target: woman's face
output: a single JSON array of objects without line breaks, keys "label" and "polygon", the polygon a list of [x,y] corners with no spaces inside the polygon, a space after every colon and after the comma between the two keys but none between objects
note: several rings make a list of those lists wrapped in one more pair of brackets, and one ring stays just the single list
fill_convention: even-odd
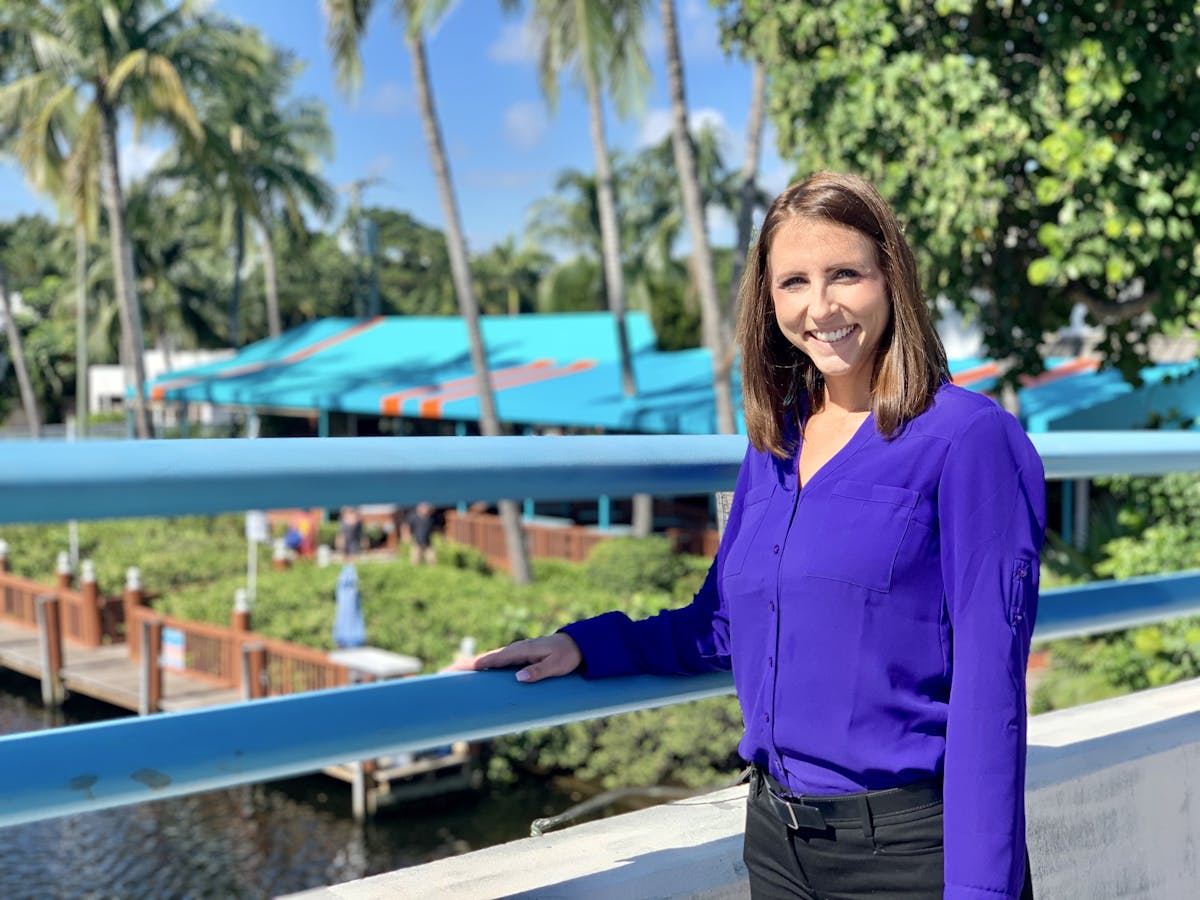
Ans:
[{"label": "woman's face", "polygon": [[810,359],[823,376],[833,399],[864,406],[869,403],[875,353],[892,316],[886,281],[877,259],[873,241],[859,231],[823,220],[793,219],[778,228],[768,252],[771,296],[778,326],[789,341]]}]

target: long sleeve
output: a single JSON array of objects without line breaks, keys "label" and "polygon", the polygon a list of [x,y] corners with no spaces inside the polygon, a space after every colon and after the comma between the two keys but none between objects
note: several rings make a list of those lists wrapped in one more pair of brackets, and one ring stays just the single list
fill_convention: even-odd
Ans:
[{"label": "long sleeve", "polygon": [[1026,742],[1025,674],[1037,604],[1039,557],[1045,529],[1045,483],[1040,459],[1014,417],[998,408],[987,408],[973,415],[951,443],[938,488],[938,512],[946,609],[952,634],[950,694],[945,751],[945,899],[950,900],[993,900],[1018,897],[1023,883],[1025,847],[1024,793]]},{"label": "long sleeve", "polygon": [[573,623],[562,628],[579,646],[584,660],[583,674],[589,679],[639,673],[660,674],[692,674],[731,669],[729,616],[719,584],[725,557],[740,528],[745,495],[750,475],[752,449],[748,451],[739,473],[729,519],[717,554],[701,587],[689,605],[634,622],[623,612],[615,611]]}]

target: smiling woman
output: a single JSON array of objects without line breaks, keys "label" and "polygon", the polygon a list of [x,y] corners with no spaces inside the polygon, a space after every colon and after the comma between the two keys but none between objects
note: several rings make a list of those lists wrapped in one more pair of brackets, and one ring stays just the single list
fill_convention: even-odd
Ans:
[{"label": "smiling woman", "polygon": [[752,767],[743,852],[753,897],[900,897],[924,900],[1013,900],[1032,896],[1024,839],[1025,671],[1037,602],[1038,557],[1045,530],[1045,486],[1040,460],[1018,422],[991,401],[950,384],[943,350],[920,291],[913,255],[892,212],[872,186],[855,177],[825,173],[785,190],[770,206],[742,284],[740,334],[749,440],[722,542],[706,580],[690,605],[635,622],[620,611],[573,623],[551,636],[518,642],[467,663],[475,669],[518,665],[517,680],[532,682],[578,669],[591,678],[635,673],[687,674],[732,668],[745,728],[738,752]]}]

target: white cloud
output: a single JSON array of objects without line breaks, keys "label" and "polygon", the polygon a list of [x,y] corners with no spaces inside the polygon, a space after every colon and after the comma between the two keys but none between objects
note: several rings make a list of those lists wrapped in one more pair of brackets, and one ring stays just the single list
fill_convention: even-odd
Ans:
[{"label": "white cloud", "polygon": [[529,150],[536,146],[541,140],[548,126],[548,120],[542,104],[533,102],[520,102],[510,106],[504,111],[503,122],[504,131],[509,144],[520,150]]},{"label": "white cloud", "polygon": [[539,57],[540,36],[530,20],[517,23],[504,23],[496,40],[488,47],[488,57],[494,62],[514,64],[535,64]]},{"label": "white cloud", "polygon": [[122,145],[120,149],[120,159],[121,181],[124,186],[143,179],[165,155],[168,149],[166,145],[158,146],[140,142],[135,140]]},{"label": "white cloud", "polygon": [[388,81],[376,88],[367,100],[365,106],[370,112],[382,116],[399,116],[415,109],[415,102],[412,94],[406,87],[395,81]]},{"label": "white cloud", "polygon": [[[707,129],[716,130],[722,151],[728,162],[732,162],[731,148],[736,148],[737,142],[727,124],[723,114],[714,108],[702,108],[689,110],[689,128],[694,133]],[[643,119],[636,141],[638,149],[659,144],[670,135],[672,128],[672,112],[668,107],[649,111]]]}]

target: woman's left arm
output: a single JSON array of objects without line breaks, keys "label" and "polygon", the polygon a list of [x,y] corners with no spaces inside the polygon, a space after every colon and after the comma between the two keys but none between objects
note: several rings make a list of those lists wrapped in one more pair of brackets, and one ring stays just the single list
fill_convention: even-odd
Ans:
[{"label": "woman's left arm", "polygon": [[995,900],[1019,897],[1024,880],[1025,838],[1024,797],[1026,740],[1025,675],[1037,604],[1040,551],[1045,529],[1045,480],[1040,459],[1016,419],[997,406],[975,413],[954,438],[941,475],[938,498],[942,569],[952,636],[951,683],[945,757],[945,900]]}]

